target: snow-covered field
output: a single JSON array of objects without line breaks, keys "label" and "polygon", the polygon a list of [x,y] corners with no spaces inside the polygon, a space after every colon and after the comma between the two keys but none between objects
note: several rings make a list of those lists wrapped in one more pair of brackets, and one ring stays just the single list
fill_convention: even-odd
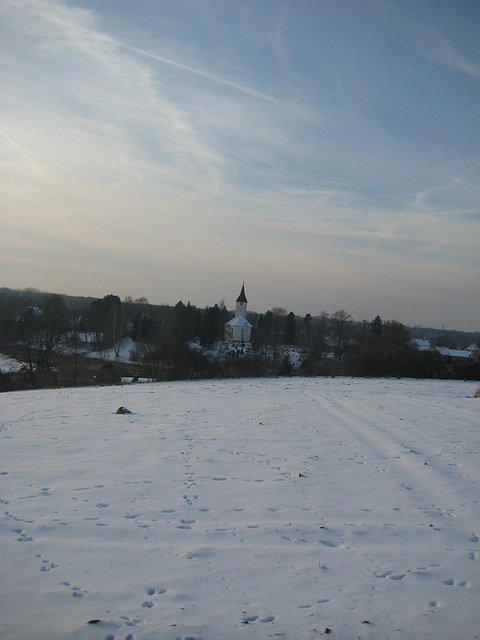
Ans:
[{"label": "snow-covered field", "polygon": [[[467,639],[480,637],[479,400],[472,397],[479,383],[445,381],[296,378],[292,379],[208,381],[5,393],[0,395],[0,507],[1,557],[0,636],[3,640],[90,639],[100,640],[155,639],[241,640],[276,638],[288,640],[316,639],[330,632],[335,639]],[[121,404],[133,412],[124,416],[114,413]]]}]

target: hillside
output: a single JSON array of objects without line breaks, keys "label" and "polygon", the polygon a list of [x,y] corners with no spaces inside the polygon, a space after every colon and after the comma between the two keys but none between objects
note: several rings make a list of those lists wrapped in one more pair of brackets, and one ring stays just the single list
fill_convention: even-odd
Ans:
[{"label": "hillside", "polygon": [[[480,527],[478,508],[479,472],[477,382],[324,378],[294,380],[227,380],[13,392],[0,394],[2,575],[7,586],[0,601],[3,640],[23,638],[78,640],[243,640],[258,639],[315,640],[329,632],[337,639],[433,638],[442,640],[478,638]],[[132,413],[115,414],[122,405]]]}]

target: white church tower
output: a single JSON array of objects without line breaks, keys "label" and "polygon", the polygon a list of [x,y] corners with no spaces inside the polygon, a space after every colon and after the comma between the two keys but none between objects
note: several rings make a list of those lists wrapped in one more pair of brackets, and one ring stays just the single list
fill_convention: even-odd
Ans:
[{"label": "white church tower", "polygon": [[245,293],[244,284],[243,282],[241,291],[236,301],[236,308],[235,315],[238,316],[240,315],[246,318],[247,304],[248,302]]},{"label": "white church tower", "polygon": [[236,301],[235,317],[225,324],[225,341],[233,341],[250,342],[252,325],[246,320],[247,306],[247,301],[243,282],[241,291]]}]

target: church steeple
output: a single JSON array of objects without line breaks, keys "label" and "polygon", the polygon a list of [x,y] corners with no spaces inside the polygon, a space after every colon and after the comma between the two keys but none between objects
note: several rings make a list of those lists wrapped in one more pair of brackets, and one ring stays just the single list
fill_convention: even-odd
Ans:
[{"label": "church steeple", "polygon": [[247,306],[247,301],[245,293],[244,284],[243,282],[241,291],[236,301],[236,310],[235,315],[238,316],[240,315],[246,318]]},{"label": "church steeple", "polygon": [[236,306],[235,317],[225,324],[225,341],[230,341],[246,343],[250,343],[252,326],[246,318],[247,310],[247,299],[245,293],[244,283],[243,282],[240,294],[236,301]]}]

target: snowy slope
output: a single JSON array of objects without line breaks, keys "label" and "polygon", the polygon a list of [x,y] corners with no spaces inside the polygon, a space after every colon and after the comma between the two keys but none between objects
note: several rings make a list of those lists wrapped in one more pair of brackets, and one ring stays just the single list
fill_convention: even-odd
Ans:
[{"label": "snowy slope", "polygon": [[[320,379],[182,382],[124,387],[65,389],[0,394],[0,493],[1,573],[0,622],[2,639],[186,640],[318,639],[328,632],[338,639],[479,638],[480,624],[477,606],[480,599],[479,420],[480,401],[472,397],[479,383],[445,381]],[[124,416],[114,413],[121,404],[133,412]]]}]

